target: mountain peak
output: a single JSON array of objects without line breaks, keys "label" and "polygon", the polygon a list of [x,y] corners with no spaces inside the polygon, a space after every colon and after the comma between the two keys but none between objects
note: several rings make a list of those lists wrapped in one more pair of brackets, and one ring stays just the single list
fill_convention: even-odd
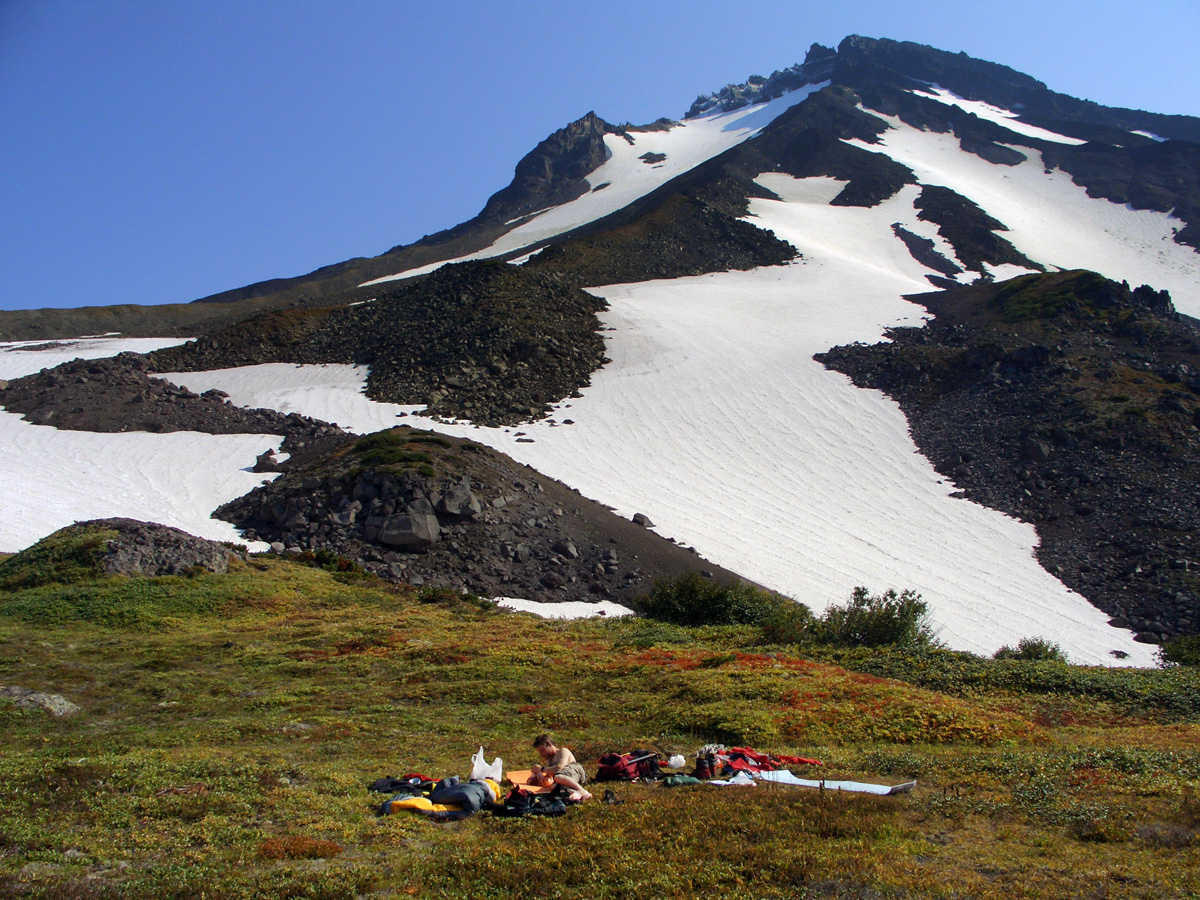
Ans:
[{"label": "mountain peak", "polygon": [[513,182],[490,198],[480,216],[485,219],[505,221],[524,216],[553,205],[569,201],[587,191],[586,175],[603,163],[608,153],[604,141],[604,134],[614,131],[614,127],[600,117],[592,110],[585,115],[554,132],[542,141],[517,164]]}]

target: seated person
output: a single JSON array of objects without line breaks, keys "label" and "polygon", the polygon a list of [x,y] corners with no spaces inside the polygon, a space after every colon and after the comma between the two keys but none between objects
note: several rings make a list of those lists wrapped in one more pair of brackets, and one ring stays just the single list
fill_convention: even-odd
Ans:
[{"label": "seated person", "polygon": [[560,784],[577,794],[580,801],[590,800],[593,795],[582,787],[587,779],[585,771],[568,748],[559,748],[548,734],[541,734],[534,740],[533,745],[543,760],[542,764],[533,766],[531,780],[540,785]]}]

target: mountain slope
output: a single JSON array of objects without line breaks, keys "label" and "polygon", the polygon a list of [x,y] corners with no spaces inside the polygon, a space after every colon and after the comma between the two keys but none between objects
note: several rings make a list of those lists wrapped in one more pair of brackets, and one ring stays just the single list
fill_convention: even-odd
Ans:
[{"label": "mountain slope", "polygon": [[[523,262],[522,276],[586,286],[609,305],[600,315],[608,362],[573,396],[560,385],[546,419],[515,428],[478,428],[487,419],[460,404],[458,423],[418,416],[408,421],[493,446],[625,514],[644,512],[666,533],[733,571],[820,608],[843,599],[854,586],[916,588],[928,601],[948,643],[982,653],[1035,634],[1060,642],[1076,661],[1151,663],[1151,649],[1038,564],[1035,528],[967,501],[917,453],[900,407],[878,393],[861,391],[811,358],[835,345],[877,341],[897,325],[917,325],[926,313],[905,296],[1070,266],[1168,291],[1179,312],[1200,314],[1200,257],[1188,243],[1199,172],[1193,120],[1101,108],[1060,96],[1011,69],[917,46],[849,37],[836,51],[813,47],[804,65],[697,101],[695,118],[646,130],[607,127],[594,118],[528,157],[518,182],[536,187],[504,197],[490,215],[517,214],[488,235],[472,226],[450,240],[424,244],[423,255],[377,259],[394,282],[323,295],[324,304],[361,303],[452,281],[458,266],[420,275],[450,259],[493,254]],[[322,356],[300,340],[274,346],[248,322],[226,333],[260,349],[253,355],[204,363],[238,367],[169,376],[196,391],[219,387],[240,404],[301,412],[360,431],[377,430],[421,411],[419,396],[395,396],[408,405],[373,402],[360,393],[377,375],[367,355]],[[201,344],[159,357],[191,369]],[[384,345],[384,330],[372,325],[362,350]],[[295,293],[262,303],[311,302]],[[368,304],[335,313],[356,321]],[[557,203],[540,211],[538,196]]]}]

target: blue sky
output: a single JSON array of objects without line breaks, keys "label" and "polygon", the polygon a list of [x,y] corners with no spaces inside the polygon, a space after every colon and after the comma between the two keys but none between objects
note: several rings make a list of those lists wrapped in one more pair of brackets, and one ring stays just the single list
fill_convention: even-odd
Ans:
[{"label": "blue sky", "polygon": [[181,302],[267,278],[295,275],[354,256],[372,255],[468,219],[509,179],[516,161],[550,132],[592,109],[614,123],[680,116],[697,94],[795,63],[814,40],[832,46],[849,33],[916,41],[1011,65],[1063,92],[1108,104],[1200,116],[1199,0],[1116,2],[852,2],[602,2],[320,2],[313,0],[184,3],[44,0],[0,0],[0,308]]}]

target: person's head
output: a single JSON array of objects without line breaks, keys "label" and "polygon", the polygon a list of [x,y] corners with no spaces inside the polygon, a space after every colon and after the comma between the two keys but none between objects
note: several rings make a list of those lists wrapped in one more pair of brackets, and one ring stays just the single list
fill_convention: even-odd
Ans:
[{"label": "person's head", "polygon": [[545,760],[557,753],[557,748],[552,738],[547,734],[541,734],[536,737],[533,742],[533,746]]}]

